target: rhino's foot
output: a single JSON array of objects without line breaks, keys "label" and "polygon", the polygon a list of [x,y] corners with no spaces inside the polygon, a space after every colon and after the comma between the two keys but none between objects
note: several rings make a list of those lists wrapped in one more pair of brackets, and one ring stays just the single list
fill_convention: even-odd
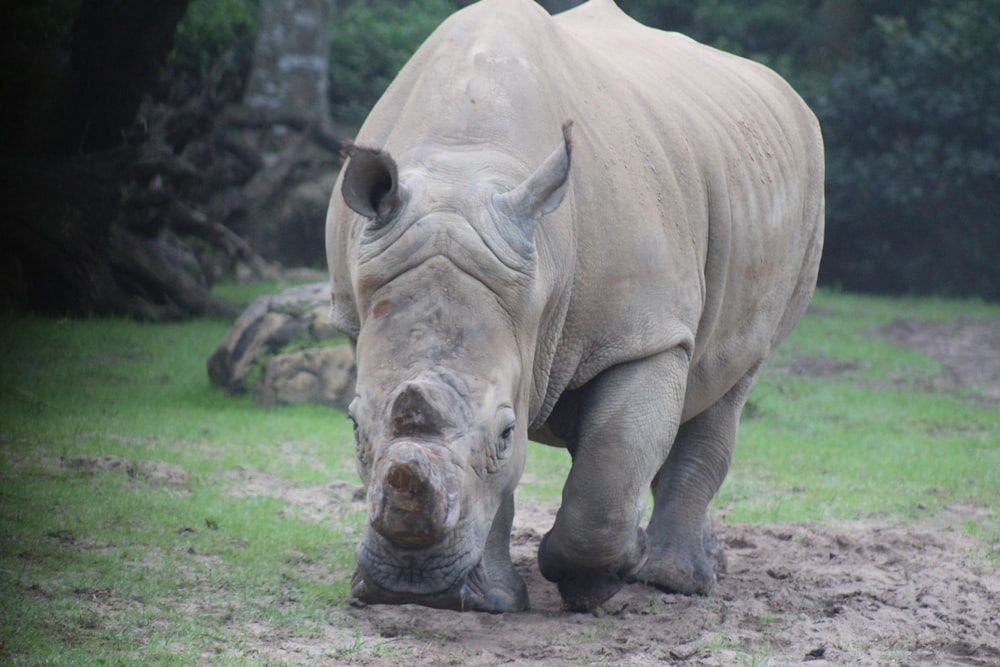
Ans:
[{"label": "rhino's foot", "polygon": [[629,581],[653,586],[665,592],[692,595],[696,594],[705,595],[709,594],[717,581],[717,574],[725,571],[726,564],[724,554],[710,524],[706,519],[703,530],[703,539],[699,545],[695,540],[691,545],[662,543],[655,540],[650,540],[649,551],[646,561],[629,577]]},{"label": "rhino's foot", "polygon": [[460,589],[460,610],[474,610],[495,613],[517,612],[526,610],[529,606],[529,601],[527,588],[522,578],[514,570],[509,561],[505,563],[496,561],[488,564],[481,564],[472,570]]},{"label": "rhino's foot", "polygon": [[548,580],[556,583],[565,606],[569,611],[584,612],[592,610],[615,595],[629,580],[633,572],[638,570],[643,560],[645,551],[645,533],[640,529],[635,547],[631,555],[618,565],[603,567],[587,567],[574,564],[558,553],[552,546],[549,533],[543,539],[538,551],[538,560],[541,573]]}]

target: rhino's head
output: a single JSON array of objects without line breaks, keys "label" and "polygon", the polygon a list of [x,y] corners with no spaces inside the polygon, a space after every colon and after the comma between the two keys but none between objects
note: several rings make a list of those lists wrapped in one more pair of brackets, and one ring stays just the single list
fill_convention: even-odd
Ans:
[{"label": "rhino's head", "polygon": [[352,582],[352,594],[367,602],[416,603],[437,607],[499,611],[522,608],[528,604],[523,584],[511,568],[507,544],[513,511],[513,493],[525,463],[536,327],[547,302],[536,281],[539,259],[533,234],[540,218],[560,205],[568,180],[570,124],[565,125],[563,144],[518,186],[496,176],[506,162],[481,155],[471,160],[460,149],[441,156],[409,151],[397,163],[387,152],[355,148],[344,171],[341,190],[345,202],[357,215],[349,235],[350,295],[356,315],[357,394],[349,409],[355,425],[358,470],[367,488],[369,525],[356,552],[358,567]]}]

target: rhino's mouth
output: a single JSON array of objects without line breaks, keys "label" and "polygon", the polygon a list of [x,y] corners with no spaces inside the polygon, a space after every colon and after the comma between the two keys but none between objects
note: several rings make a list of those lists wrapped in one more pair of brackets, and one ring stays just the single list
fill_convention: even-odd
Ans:
[{"label": "rhino's mouth", "polygon": [[448,588],[436,593],[408,593],[384,588],[366,577],[360,566],[352,578],[351,593],[357,599],[368,604],[416,604],[434,608],[461,611],[478,611],[501,612],[509,610],[504,606],[500,606],[491,599],[487,588],[484,568],[480,562],[466,576],[461,578]]},{"label": "rhino's mouth", "polygon": [[434,547],[417,549],[384,548],[382,537],[370,530],[356,550],[357,568],[352,578],[351,593],[356,599],[369,604],[401,604],[410,603],[437,608],[458,610],[489,609],[486,577],[482,562],[482,550],[464,540],[452,539]]}]

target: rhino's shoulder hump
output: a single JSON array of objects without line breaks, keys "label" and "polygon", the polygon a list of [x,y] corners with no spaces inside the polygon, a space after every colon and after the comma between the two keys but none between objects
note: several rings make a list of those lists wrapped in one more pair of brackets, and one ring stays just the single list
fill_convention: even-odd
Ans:
[{"label": "rhino's shoulder hump", "polygon": [[612,0],[590,0],[555,16],[556,20],[563,24],[572,24],[578,22],[582,24],[592,23],[604,27],[619,27],[629,24],[643,26],[630,17]]}]

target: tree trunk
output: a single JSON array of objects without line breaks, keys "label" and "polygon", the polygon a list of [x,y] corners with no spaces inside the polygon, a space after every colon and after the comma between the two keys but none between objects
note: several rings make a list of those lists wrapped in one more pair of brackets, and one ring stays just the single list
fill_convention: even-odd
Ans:
[{"label": "tree trunk", "polygon": [[333,0],[271,0],[261,4],[253,67],[243,103],[250,108],[278,113],[300,114],[304,111],[323,123],[328,123],[330,118],[327,90],[328,84],[329,32]]},{"label": "tree trunk", "polygon": [[125,150],[71,158],[0,158],[0,177],[9,188],[2,200],[5,225],[0,261],[4,266],[3,283],[0,287],[0,305],[6,309],[29,310],[56,316],[125,315],[153,320],[178,319],[192,315],[233,315],[234,309],[212,297],[201,264],[190,248],[178,240],[177,233],[193,234],[252,266],[257,257],[236,237],[186,211],[180,203],[172,206],[169,194],[157,219],[145,224],[141,213],[146,210],[123,197],[122,186],[135,161],[134,153]]},{"label": "tree trunk", "polygon": [[77,160],[45,157],[15,158],[4,156],[0,161],[0,175],[5,187],[0,212],[4,221],[3,262],[8,273],[0,290],[5,307],[36,310],[60,316],[84,314],[108,309],[113,283],[109,270],[101,260],[108,246],[110,222],[114,216],[120,197],[116,191],[115,166],[104,160],[88,169]]},{"label": "tree trunk", "polygon": [[[328,77],[333,0],[272,0],[261,3],[253,63],[241,108],[229,108],[223,119],[232,129],[258,127],[261,131],[250,134],[260,152],[264,166],[247,181],[213,196],[208,213],[223,220],[269,257],[291,266],[317,262],[316,248],[323,248],[323,224],[325,204],[318,208],[313,198],[298,198],[293,194],[298,184],[334,172],[342,144],[339,137],[350,133],[332,124],[328,96]],[[226,139],[246,164],[251,152]]]}]

